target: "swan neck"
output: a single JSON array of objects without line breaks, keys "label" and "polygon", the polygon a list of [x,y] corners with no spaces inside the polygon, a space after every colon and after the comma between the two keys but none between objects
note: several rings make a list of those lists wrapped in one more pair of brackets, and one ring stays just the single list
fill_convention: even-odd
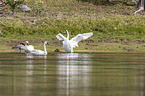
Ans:
[{"label": "swan neck", "polygon": [[67,39],[69,39],[69,32],[67,30]]},{"label": "swan neck", "polygon": [[46,54],[46,47],[44,42],[44,51]]}]

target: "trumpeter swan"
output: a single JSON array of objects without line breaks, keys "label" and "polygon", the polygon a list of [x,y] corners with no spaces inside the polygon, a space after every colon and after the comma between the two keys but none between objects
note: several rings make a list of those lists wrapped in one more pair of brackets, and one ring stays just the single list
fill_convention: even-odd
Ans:
[{"label": "trumpeter swan", "polygon": [[44,51],[40,50],[33,50],[31,53],[34,55],[47,55],[46,47],[45,44],[48,44],[49,45],[46,40],[44,43]]},{"label": "trumpeter swan", "polygon": [[56,36],[58,40],[59,38],[60,41],[63,40],[63,47],[66,53],[67,52],[71,52],[72,54],[73,51],[73,47],[74,49],[77,45],[78,48],[78,42],[82,40],[84,40],[88,38],[93,35],[93,32],[81,34],[79,34],[71,39],[70,41],[69,38],[69,34],[67,30],[66,29],[67,37],[68,38],[65,37],[60,33]]},{"label": "trumpeter swan", "polygon": [[25,46],[25,44],[23,43],[18,44],[20,45],[14,45],[16,46],[12,47],[12,49],[16,49],[20,50],[20,53],[22,49],[23,50]]},{"label": "trumpeter swan", "polygon": [[28,41],[26,41],[26,45],[24,49],[26,53],[28,53],[33,52],[31,51],[35,49],[34,48],[31,44],[30,46]]}]

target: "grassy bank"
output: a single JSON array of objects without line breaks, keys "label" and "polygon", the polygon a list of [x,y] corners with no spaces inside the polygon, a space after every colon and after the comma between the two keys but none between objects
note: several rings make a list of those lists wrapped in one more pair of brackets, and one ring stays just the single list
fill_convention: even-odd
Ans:
[{"label": "grassy bank", "polygon": [[[1,37],[1,46],[5,46],[6,48],[0,50],[10,49],[8,48],[20,42],[25,42],[25,40],[35,41],[37,42],[32,42],[36,48],[41,48],[42,42],[38,40],[41,39],[42,41],[47,40],[53,43],[49,47],[52,53],[56,48],[56,44],[60,44],[57,47],[61,50],[63,50],[60,42],[56,38],[57,33],[61,33],[66,36],[65,31],[67,29],[71,34],[70,38],[71,38],[80,33],[92,32],[95,34],[87,40],[80,43],[81,47],[76,48],[76,50],[80,50],[96,52],[101,51],[117,51],[122,52],[124,51],[131,52],[129,51],[136,52],[144,51],[144,45],[145,25],[144,21],[145,17],[138,15],[134,16],[133,14],[138,8],[133,7],[131,3],[125,4],[121,2],[103,3],[99,4],[95,2],[87,2],[71,0],[34,0],[26,0],[24,3],[32,9],[30,12],[23,12],[17,8],[14,16],[11,15],[9,8],[6,11],[6,17],[0,17],[0,20],[6,25],[0,24],[0,30],[4,35],[6,37]],[[144,14],[144,12],[141,13]]]}]

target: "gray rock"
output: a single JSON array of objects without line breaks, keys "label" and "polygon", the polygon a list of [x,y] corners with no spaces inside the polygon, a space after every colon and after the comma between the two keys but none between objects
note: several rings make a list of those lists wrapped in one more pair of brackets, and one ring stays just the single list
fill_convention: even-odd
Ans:
[{"label": "gray rock", "polygon": [[17,7],[19,8],[23,11],[30,11],[31,10],[28,6],[24,5],[21,5]]}]

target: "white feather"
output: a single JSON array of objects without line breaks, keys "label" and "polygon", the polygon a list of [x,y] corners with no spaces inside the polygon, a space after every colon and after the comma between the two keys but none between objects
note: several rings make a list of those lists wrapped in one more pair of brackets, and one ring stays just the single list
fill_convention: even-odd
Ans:
[{"label": "white feather", "polygon": [[94,34],[92,33],[94,32],[90,32],[90,33],[79,34],[71,39],[70,42],[71,42],[73,47],[77,47],[76,46],[78,47],[78,42],[83,41],[81,40],[85,40]]},{"label": "white feather", "polygon": [[34,55],[47,55],[46,47],[45,44],[48,44],[49,45],[45,40],[44,45],[44,51],[40,50],[33,50],[31,53]]},{"label": "white feather", "polygon": [[58,37],[56,38],[60,40],[58,41],[64,40],[67,38],[65,37],[61,34],[60,33],[55,37]]},{"label": "white feather", "polygon": [[28,44],[28,41],[26,41],[26,46],[25,44],[24,51],[27,53],[29,53],[33,51],[34,49],[34,47],[33,46]]},{"label": "white feather", "polygon": [[93,32],[81,34],[79,34],[71,39],[70,41],[69,38],[69,34],[67,30],[66,29],[67,37],[68,38],[65,37],[61,34],[60,33],[56,36],[58,40],[59,38],[60,42],[61,40],[65,40],[63,42],[63,47],[65,50],[65,52],[73,52],[73,48],[77,46],[78,48],[78,42],[81,42],[79,41],[84,40],[88,38],[93,35]]}]

